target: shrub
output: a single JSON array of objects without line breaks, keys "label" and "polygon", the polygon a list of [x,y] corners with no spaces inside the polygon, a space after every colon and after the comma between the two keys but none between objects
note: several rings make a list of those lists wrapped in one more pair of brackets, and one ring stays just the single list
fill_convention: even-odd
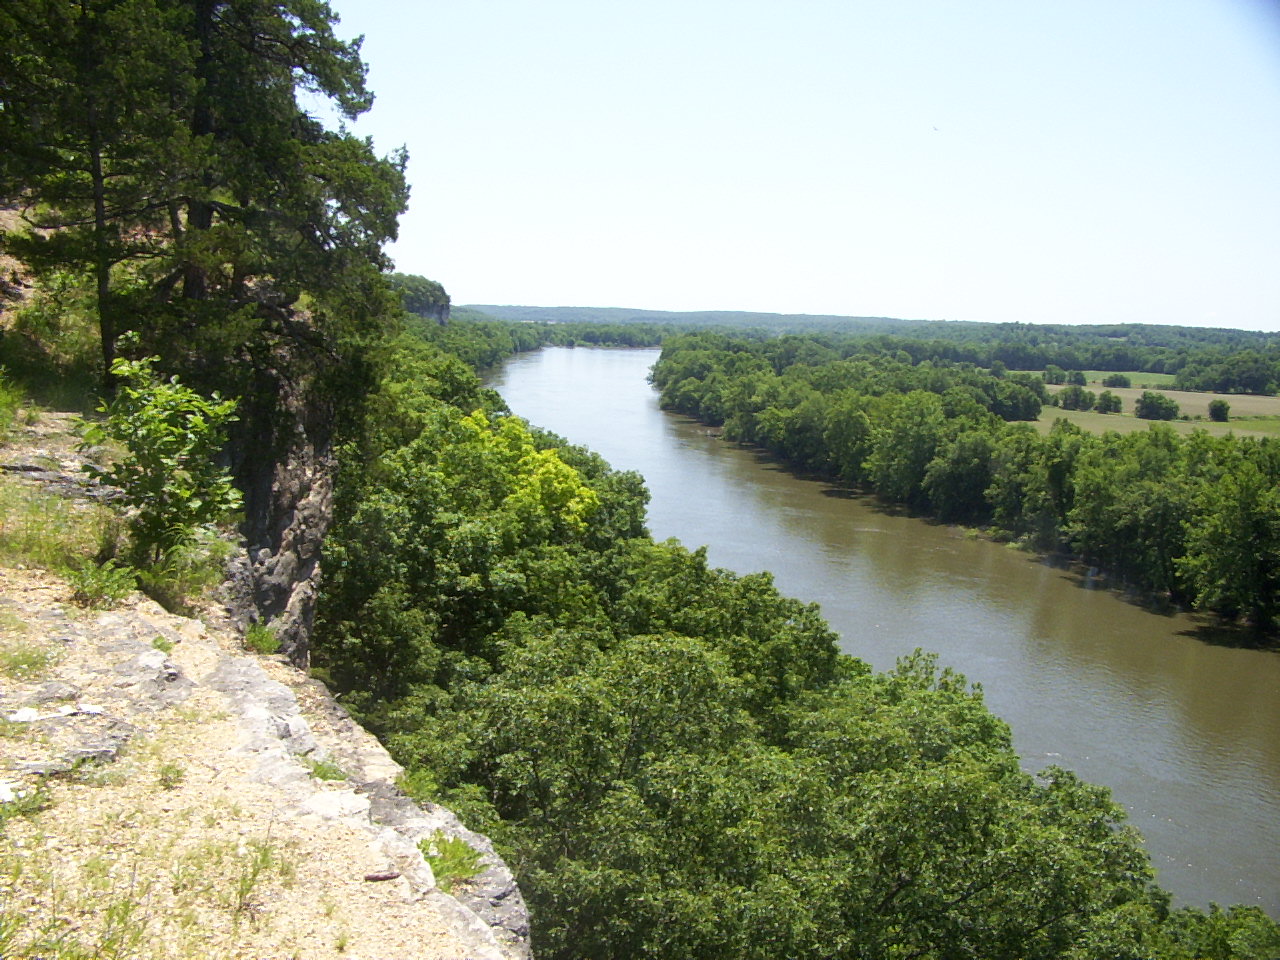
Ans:
[{"label": "shrub", "polygon": [[115,607],[133,591],[137,584],[137,572],[129,565],[118,565],[114,559],[109,559],[101,564],[87,562],[76,568],[68,568],[62,573],[73,590],[72,598],[75,603],[88,609],[109,608]]},{"label": "shrub", "polygon": [[470,879],[481,871],[481,854],[460,838],[447,836],[438,829],[434,834],[419,841],[419,848],[432,869],[438,887],[445,893],[450,893],[458,881]]},{"label": "shrub", "polygon": [[108,437],[124,444],[128,454],[106,470],[90,465],[84,469],[123,490],[126,503],[137,511],[130,521],[130,533],[138,558],[158,563],[170,551],[193,540],[198,528],[221,520],[241,502],[226,469],[217,463],[226,425],[234,420],[235,400],[221,400],[216,393],[208,400],[180,383],[176,376],[164,381],[151,369],[158,356],[135,360],[117,358],[110,369],[121,381],[111,402],[100,407],[106,422],[89,426],[84,433],[84,446],[95,446]]},{"label": "shrub", "polygon": [[246,629],[243,640],[244,646],[248,649],[263,655],[275,654],[279,649],[280,642],[273,631],[263,623],[253,623]]},{"label": "shrub", "polygon": [[1109,390],[1103,390],[1094,403],[1093,408],[1096,412],[1107,414],[1121,412],[1121,398]]},{"label": "shrub", "polygon": [[1229,418],[1229,412],[1230,406],[1227,400],[1220,399],[1213,399],[1208,406],[1208,413],[1211,421],[1220,422],[1227,422]]},{"label": "shrub", "polygon": [[1179,410],[1177,402],[1162,394],[1145,390],[1135,403],[1134,412],[1136,417],[1151,420],[1172,420],[1178,418]]}]

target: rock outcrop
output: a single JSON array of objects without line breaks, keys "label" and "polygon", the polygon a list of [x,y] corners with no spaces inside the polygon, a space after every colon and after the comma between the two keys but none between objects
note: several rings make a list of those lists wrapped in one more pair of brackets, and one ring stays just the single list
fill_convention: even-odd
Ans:
[{"label": "rock outcrop", "polygon": [[[318,564],[318,544],[327,523],[331,482],[325,425],[300,422],[287,458],[264,464],[256,496],[269,498],[270,509],[258,512],[257,547],[241,571],[250,619],[288,620],[289,655],[255,656],[242,650],[239,632],[247,607],[206,609],[203,621],[176,616],[136,593],[116,610],[89,612],[74,606],[69,585],[47,572],[0,567],[0,918],[35,925],[95,950],[124,929],[145,944],[138,957],[402,957],[525,960],[530,956],[528,914],[511,873],[487,839],[468,830],[445,808],[416,804],[395,787],[402,771],[380,744],[303,670]],[[0,468],[15,481],[79,504],[111,493],[84,480],[69,415],[45,414],[0,452]],[[476,852],[479,868],[444,892],[422,850],[441,838],[460,840]]]},{"label": "rock outcrop", "polygon": [[[462,958],[525,960],[529,955],[527,916],[512,876],[487,840],[466,830],[448,810],[415,804],[394,787],[400,769],[373,737],[358,726],[321,686],[281,659],[243,653],[229,622],[214,627],[169,613],[136,593],[120,609],[86,614],[69,605],[70,589],[50,573],[0,568],[0,649],[29,651],[32,669],[5,677],[0,690],[0,800],[42,796],[49,809],[7,821],[0,856],[17,882],[0,881],[0,909],[57,927],[68,895],[83,902],[68,936],[96,945],[112,908],[95,887],[95,871],[115,870],[136,895],[132,923],[156,947],[144,956],[228,955]],[[479,853],[481,870],[441,891],[419,841],[440,836],[460,838]],[[213,857],[205,888],[174,883],[175,870],[204,871],[203,857]],[[251,889],[242,889],[256,864],[261,868]],[[56,850],[56,859],[22,854]],[[183,929],[181,916],[200,918]]]}]

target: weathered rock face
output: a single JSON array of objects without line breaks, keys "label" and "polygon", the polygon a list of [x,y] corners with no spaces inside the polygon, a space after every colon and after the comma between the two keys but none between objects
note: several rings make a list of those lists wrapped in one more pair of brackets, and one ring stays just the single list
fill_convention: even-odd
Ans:
[{"label": "weathered rock face", "polygon": [[332,405],[319,398],[312,375],[296,373],[299,364],[292,361],[260,374],[254,398],[245,402],[238,436],[232,440],[233,471],[244,494],[246,553],[231,562],[227,602],[240,622],[268,622],[280,641],[280,651],[299,667],[307,666],[320,572],[321,546],[331,520],[335,461],[332,450]]},{"label": "weathered rock face", "polygon": [[[10,822],[0,834],[0,861],[31,871],[44,850],[63,862],[60,884],[21,879],[6,892],[19,897],[20,916],[34,928],[59,923],[67,901],[78,904],[73,937],[85,936],[86,956],[107,909],[87,862],[112,863],[145,894],[132,918],[143,934],[137,956],[382,956],[421,960],[529,960],[528,916],[512,875],[487,839],[465,829],[447,809],[415,804],[394,787],[401,770],[377,741],[353,721],[322,685],[276,657],[253,657],[239,649],[235,631],[211,609],[208,624],[167,613],[136,593],[116,610],[88,613],[70,607],[68,585],[48,574],[0,567],[0,649],[40,650],[42,667],[0,683],[0,716],[7,728],[0,742],[0,803],[46,793],[53,804],[43,817]],[[217,909],[236,880],[209,851],[226,850],[224,860],[255,844],[275,851],[273,860],[292,865],[292,880],[264,872],[262,884],[237,907]],[[477,874],[442,889],[421,844],[439,835],[464,841],[477,855]],[[174,882],[183,863],[210,881],[205,887]],[[202,924],[184,935],[181,916],[198,913]],[[186,934],[199,939],[204,949],[178,949]],[[56,886],[65,901],[44,895]]]}]

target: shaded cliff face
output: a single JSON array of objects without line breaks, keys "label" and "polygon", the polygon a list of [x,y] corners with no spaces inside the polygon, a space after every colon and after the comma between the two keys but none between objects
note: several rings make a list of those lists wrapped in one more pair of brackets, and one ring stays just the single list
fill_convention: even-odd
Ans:
[{"label": "shaded cliff face", "polygon": [[281,652],[299,667],[307,666],[320,572],[322,542],[330,524],[335,461],[332,450],[334,405],[318,387],[323,359],[300,357],[297,351],[277,350],[278,362],[257,371],[252,394],[242,402],[240,423],[231,443],[232,469],[244,496],[246,552],[231,563],[228,601],[239,621],[269,623],[279,639]]}]

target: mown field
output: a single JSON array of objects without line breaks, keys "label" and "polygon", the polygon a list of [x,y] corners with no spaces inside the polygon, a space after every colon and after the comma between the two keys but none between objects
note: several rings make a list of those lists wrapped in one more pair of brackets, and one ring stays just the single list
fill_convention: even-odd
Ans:
[{"label": "mown field", "polygon": [[[1241,435],[1280,436],[1280,397],[1236,394],[1220,394],[1158,389],[1163,394],[1178,402],[1180,415],[1191,419],[1168,421],[1176,431],[1188,433],[1194,429],[1203,429],[1216,436],[1232,432]],[[1154,421],[1142,420],[1133,416],[1134,404],[1144,391],[1138,384],[1147,378],[1172,376],[1161,374],[1130,373],[1130,377],[1135,386],[1130,388],[1110,388],[1112,393],[1120,397],[1123,405],[1121,414],[1101,414],[1090,411],[1063,410],[1048,406],[1043,409],[1037,425],[1046,433],[1057,418],[1065,419],[1091,432],[1100,433],[1110,430],[1123,433],[1146,429]],[[1208,420],[1208,405],[1214,399],[1223,399],[1230,405],[1229,422],[1217,423]],[[1104,389],[1099,382],[1103,374],[1097,371],[1085,371],[1089,381],[1087,389],[1097,393]],[[1062,387],[1050,387],[1050,393],[1056,393]]]}]

